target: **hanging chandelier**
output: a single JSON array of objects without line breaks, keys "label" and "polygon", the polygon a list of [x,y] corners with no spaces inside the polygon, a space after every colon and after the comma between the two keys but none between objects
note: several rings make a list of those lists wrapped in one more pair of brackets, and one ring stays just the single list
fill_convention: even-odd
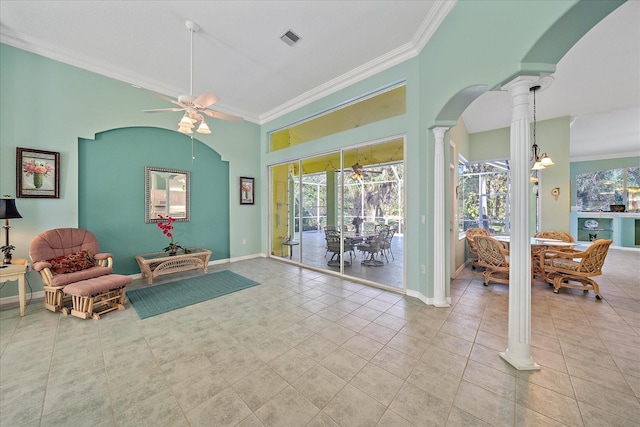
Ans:
[{"label": "hanging chandelier", "polygon": [[536,138],[536,91],[542,87],[539,84],[530,88],[533,93],[533,137],[532,154],[531,159],[534,163],[532,169],[533,170],[540,170],[544,169],[548,166],[555,164],[550,157],[546,153],[542,153],[537,143]]}]

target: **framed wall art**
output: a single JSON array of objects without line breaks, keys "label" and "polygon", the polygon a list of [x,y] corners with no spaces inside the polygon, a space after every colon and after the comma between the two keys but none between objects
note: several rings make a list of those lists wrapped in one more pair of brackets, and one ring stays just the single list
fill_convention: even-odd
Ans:
[{"label": "framed wall art", "polygon": [[254,205],[254,198],[255,194],[254,183],[255,182],[254,178],[246,177],[240,177],[240,205]]},{"label": "framed wall art", "polygon": [[22,198],[59,198],[60,160],[60,152],[55,152],[17,147],[16,156],[16,173],[17,197]]}]

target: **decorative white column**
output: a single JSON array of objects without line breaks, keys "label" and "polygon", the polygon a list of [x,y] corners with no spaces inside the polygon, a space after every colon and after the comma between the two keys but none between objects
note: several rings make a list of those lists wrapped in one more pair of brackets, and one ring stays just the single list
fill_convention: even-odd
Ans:
[{"label": "decorative white column", "polygon": [[449,127],[435,127],[433,131],[435,138],[434,177],[434,232],[433,236],[434,240],[434,265],[433,272],[434,294],[434,305],[437,307],[449,307],[450,305],[446,300],[446,280],[445,239],[445,232],[448,228],[445,222],[445,210],[446,204],[445,197],[444,164],[445,166],[444,145],[444,136]]},{"label": "decorative white column", "polygon": [[508,332],[508,348],[499,355],[518,370],[539,370],[540,366],[533,362],[531,355],[531,273],[529,218],[530,192],[530,175],[529,154],[530,150],[529,125],[529,90],[538,77],[517,77],[501,89],[508,90],[512,98],[512,116],[510,132],[510,155],[511,177],[510,206],[510,254]]}]

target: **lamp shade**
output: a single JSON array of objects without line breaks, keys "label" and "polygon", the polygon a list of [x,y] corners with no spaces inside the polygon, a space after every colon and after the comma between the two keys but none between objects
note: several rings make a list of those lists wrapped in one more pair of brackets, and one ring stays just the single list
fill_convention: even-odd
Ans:
[{"label": "lamp shade", "polygon": [[4,198],[0,200],[0,219],[5,219],[22,218],[16,207],[15,203],[15,199]]}]

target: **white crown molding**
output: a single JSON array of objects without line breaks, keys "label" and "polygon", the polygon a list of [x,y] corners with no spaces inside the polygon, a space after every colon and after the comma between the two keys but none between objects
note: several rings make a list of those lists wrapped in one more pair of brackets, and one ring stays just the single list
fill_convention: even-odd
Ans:
[{"label": "white crown molding", "polygon": [[296,110],[329,95],[412,58],[418,55],[422,49],[430,39],[457,1],[437,0],[423,21],[413,40],[371,61],[296,97],[285,103],[259,116],[259,123],[263,124]]},{"label": "white crown molding", "polygon": [[305,106],[312,102],[323,98],[329,95],[354,84],[364,79],[413,57],[417,55],[412,43],[408,43],[396,49],[321,85],[294,98],[260,116],[260,124],[264,124],[281,116]]},{"label": "white crown molding", "polygon": [[429,11],[415,35],[413,42],[418,52],[420,52],[431,38],[449,13],[453,8],[457,2],[457,0],[438,0]]},{"label": "white crown molding", "polygon": [[618,159],[622,158],[633,157],[640,157],[640,151],[634,151],[630,152],[617,153],[615,152],[604,154],[587,156],[573,157],[570,158],[570,162],[579,162],[601,160]]}]

